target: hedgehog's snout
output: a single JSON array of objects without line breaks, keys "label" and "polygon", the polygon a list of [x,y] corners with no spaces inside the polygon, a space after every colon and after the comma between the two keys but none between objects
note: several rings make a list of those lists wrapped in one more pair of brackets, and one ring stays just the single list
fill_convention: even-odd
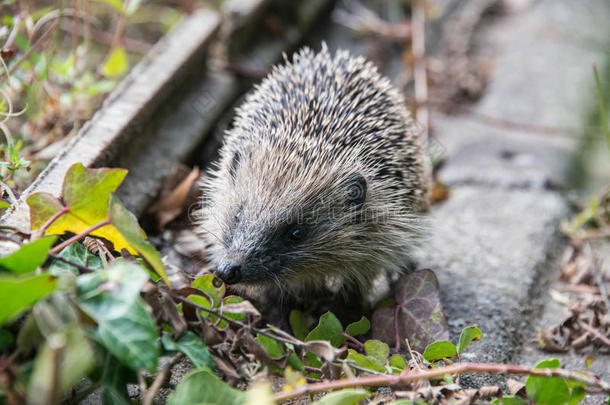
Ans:
[{"label": "hedgehog's snout", "polygon": [[238,283],[242,281],[242,264],[226,261],[217,268],[216,275],[226,284],[234,284]]}]

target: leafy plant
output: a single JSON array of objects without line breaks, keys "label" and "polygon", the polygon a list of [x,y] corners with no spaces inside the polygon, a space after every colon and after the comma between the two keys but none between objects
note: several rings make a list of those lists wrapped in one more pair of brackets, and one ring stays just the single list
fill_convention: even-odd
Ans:
[{"label": "leafy plant", "polygon": [[[88,169],[76,164],[66,173],[61,196],[34,194],[29,199],[33,232],[14,253],[0,258],[0,294],[3,298],[0,315],[0,400],[14,403],[78,401],[98,389],[104,403],[130,404],[127,385],[139,384],[143,403],[151,403],[162,385],[171,389],[168,404],[200,403],[217,404],[271,404],[309,394],[328,392],[314,403],[336,405],[355,404],[371,395],[370,388],[400,384],[414,390],[418,403],[427,403],[420,382],[426,379],[441,399],[464,398],[469,393],[452,380],[454,375],[471,372],[511,373],[529,375],[524,387],[528,397],[503,397],[504,403],[521,404],[528,400],[550,405],[578,403],[590,387],[609,393],[610,387],[596,376],[560,369],[558,360],[541,361],[534,369],[514,365],[450,362],[462,355],[470,344],[483,336],[477,327],[465,327],[456,346],[446,339],[427,344],[422,356],[413,350],[408,353],[375,338],[375,326],[365,317],[344,327],[336,316],[328,311],[310,328],[303,313],[294,310],[289,316],[292,335],[273,326],[259,327],[261,315],[250,302],[229,294],[225,285],[212,275],[199,276],[188,286],[171,286],[162,261],[134,218],[113,193],[125,176],[125,171],[110,169]],[[428,269],[400,281],[395,301],[388,307],[401,323],[407,318],[438,331],[430,322],[424,324],[412,313],[414,297],[425,300],[424,313],[439,314],[437,281]],[[233,388],[228,382],[240,380],[247,384],[267,371],[283,375],[285,384],[281,392],[273,393],[268,382],[254,384],[245,392]],[[167,384],[172,366],[186,357],[195,368],[176,385]],[[96,238],[105,248],[92,252],[78,241],[86,237]],[[403,332],[393,320],[389,330]],[[502,395],[500,387],[489,399]],[[444,317],[437,316],[436,321],[444,322]],[[439,366],[441,360],[450,365]],[[427,332],[416,336],[431,336]]]}]

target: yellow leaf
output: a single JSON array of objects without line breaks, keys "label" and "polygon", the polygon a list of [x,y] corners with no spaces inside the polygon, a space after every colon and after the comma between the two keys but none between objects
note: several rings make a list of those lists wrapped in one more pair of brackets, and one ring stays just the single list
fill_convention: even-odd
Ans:
[{"label": "yellow leaf", "polygon": [[101,73],[105,76],[109,78],[115,78],[122,75],[126,72],[129,67],[126,51],[121,47],[114,47],[110,53],[105,63],[102,68]]}]

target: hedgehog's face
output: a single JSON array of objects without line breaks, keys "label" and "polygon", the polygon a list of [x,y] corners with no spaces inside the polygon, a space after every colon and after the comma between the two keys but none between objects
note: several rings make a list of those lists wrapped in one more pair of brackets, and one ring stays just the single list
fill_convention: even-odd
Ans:
[{"label": "hedgehog's face", "polygon": [[237,172],[233,183],[222,198],[225,209],[217,211],[216,221],[225,225],[217,230],[219,240],[215,244],[213,259],[217,268],[216,274],[228,284],[306,283],[319,282],[334,271],[338,273],[342,270],[341,258],[336,258],[331,252],[345,252],[361,232],[357,230],[350,232],[354,227],[365,226],[362,214],[367,197],[367,181],[361,173],[352,171],[325,175],[314,189],[304,187],[308,182],[293,173],[282,176],[275,183],[267,178],[252,177],[257,172],[250,166],[251,172],[242,180]]}]

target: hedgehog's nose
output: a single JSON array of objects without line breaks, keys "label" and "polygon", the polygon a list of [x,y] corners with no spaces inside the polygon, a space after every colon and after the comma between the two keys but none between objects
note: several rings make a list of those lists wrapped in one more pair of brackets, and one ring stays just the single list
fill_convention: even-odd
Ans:
[{"label": "hedgehog's nose", "polygon": [[216,274],[220,279],[227,284],[234,284],[240,282],[242,277],[241,270],[241,264],[229,262],[223,262],[218,268]]}]

